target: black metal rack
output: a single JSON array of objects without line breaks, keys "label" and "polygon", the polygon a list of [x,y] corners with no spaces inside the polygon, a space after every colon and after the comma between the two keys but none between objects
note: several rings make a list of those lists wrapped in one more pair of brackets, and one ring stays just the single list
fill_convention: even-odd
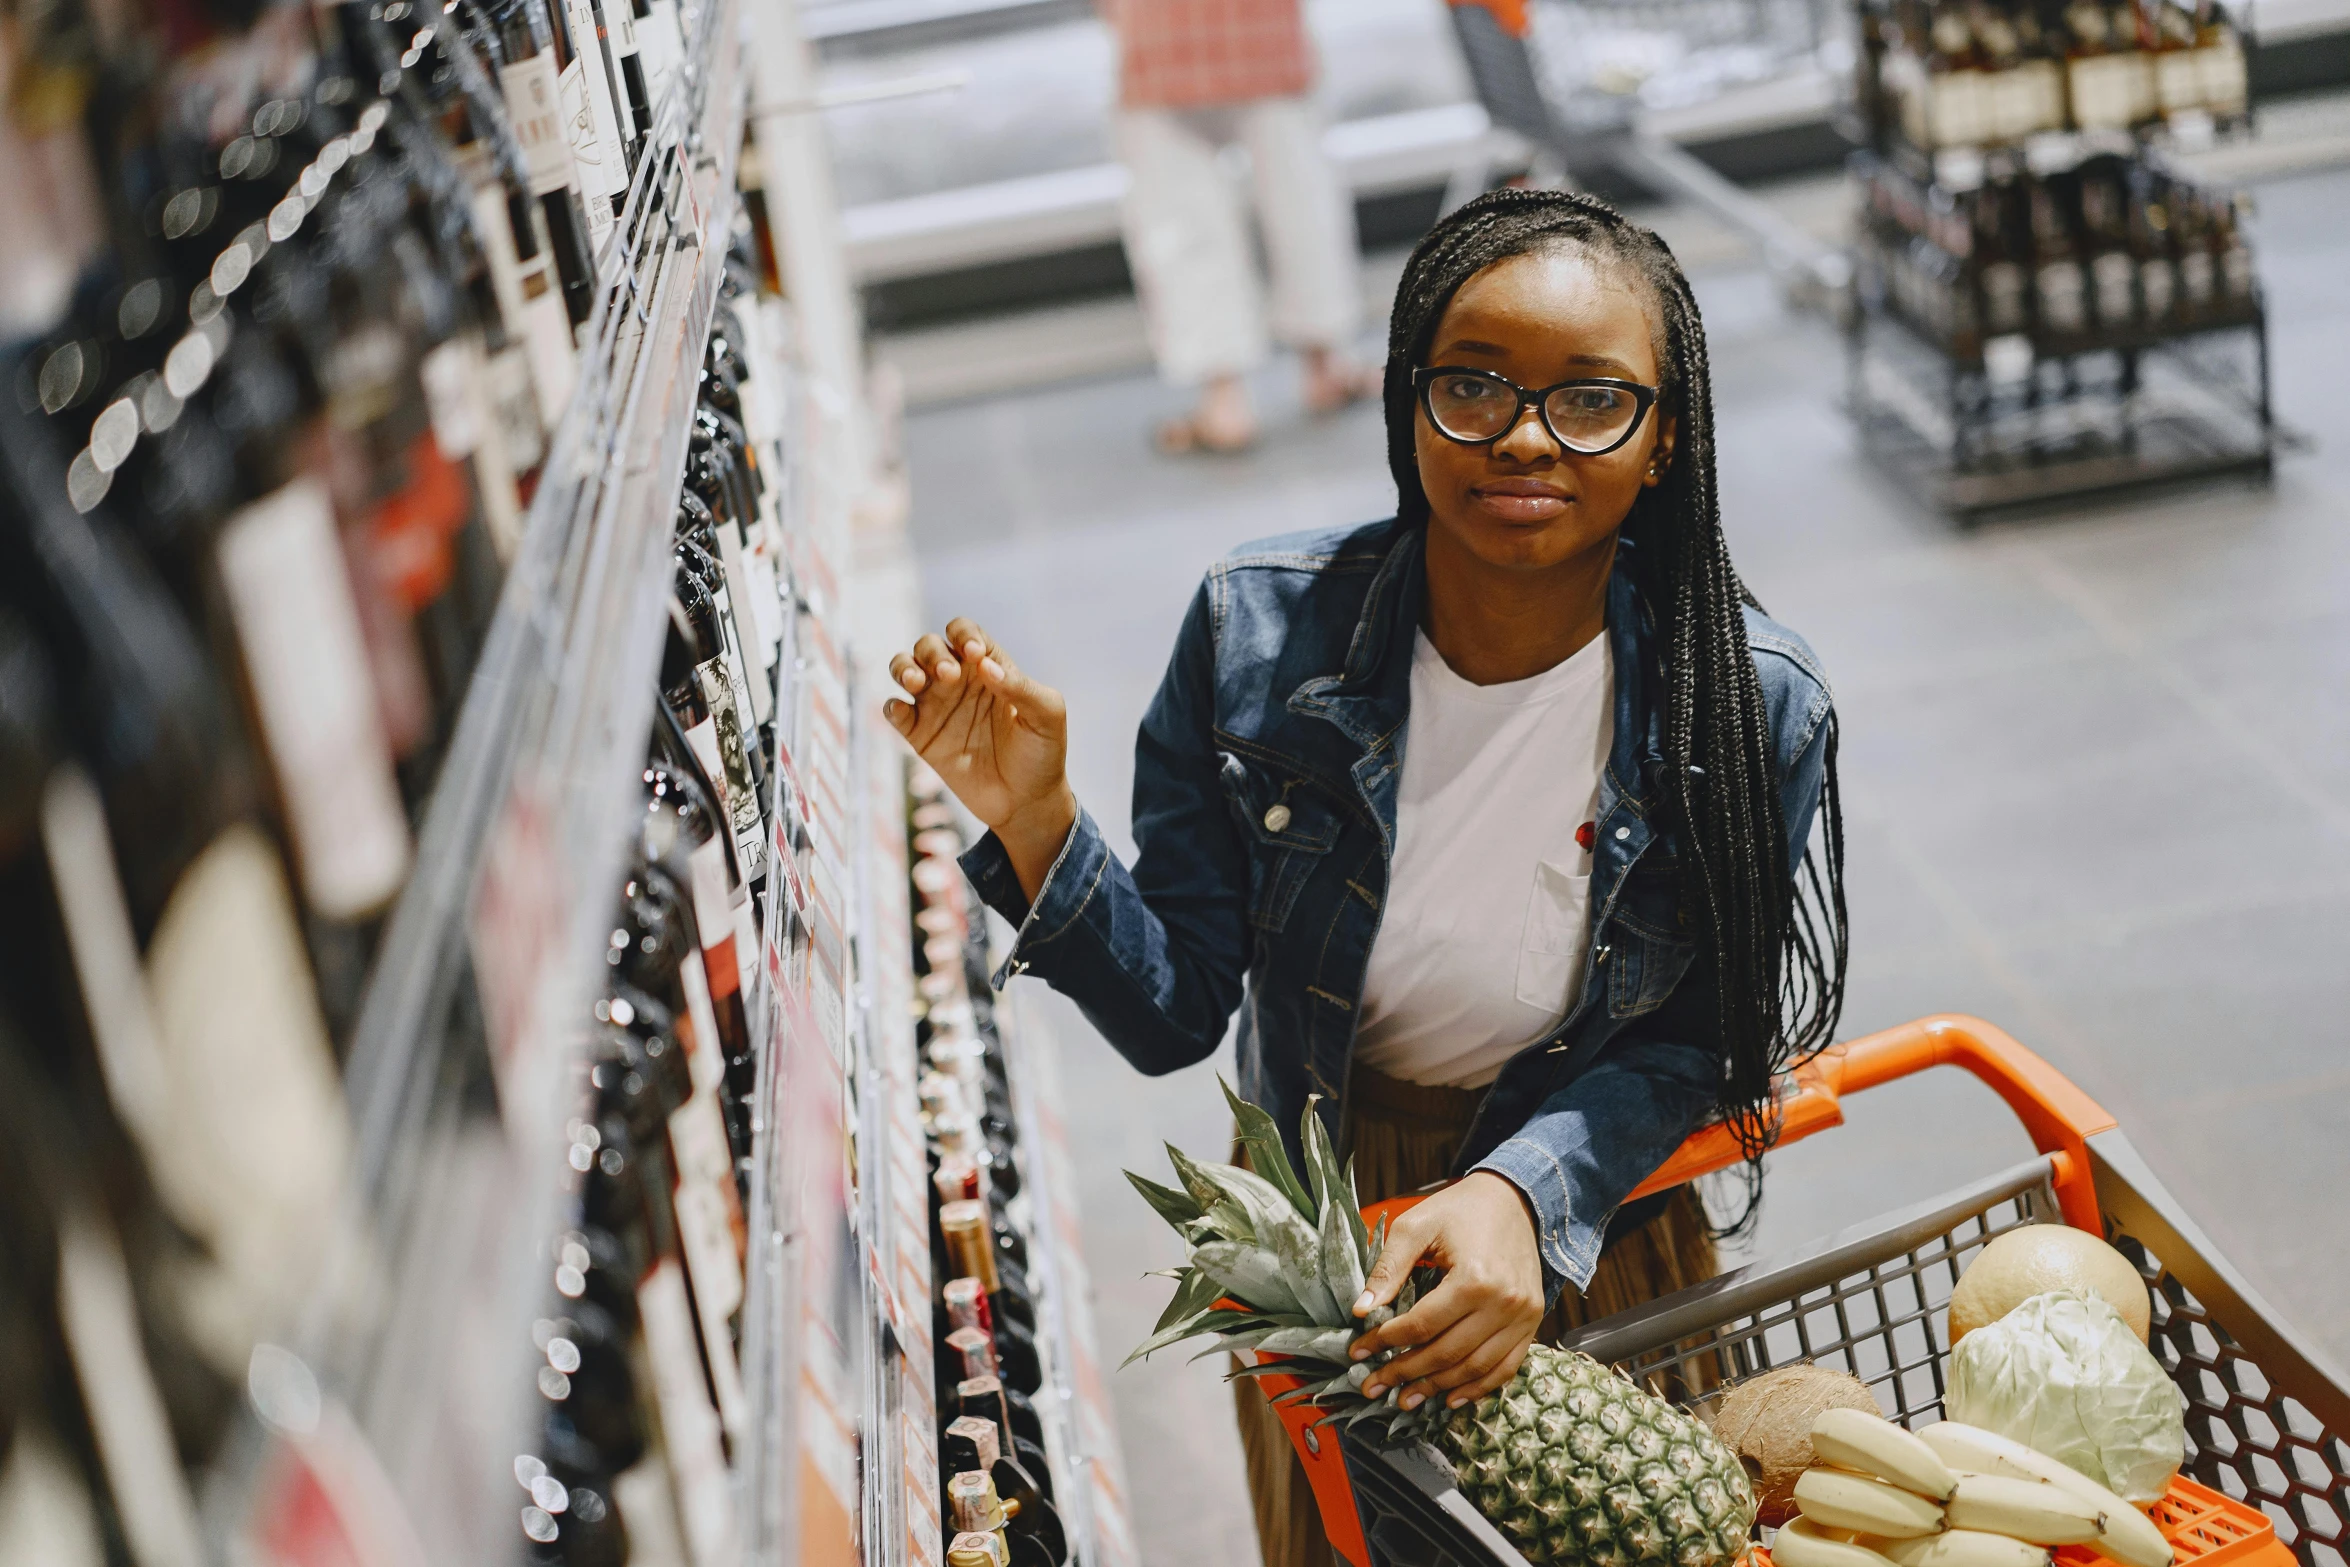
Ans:
[{"label": "black metal rack", "polygon": [[[2189,481],[2272,475],[2276,448],[2265,305],[2256,279],[2156,301],[2133,274],[2131,322],[2101,321],[2093,308],[2062,330],[2038,307],[2027,271],[2021,317],[1996,335],[1982,308],[1963,326],[1927,318],[1894,284],[1892,259],[1898,238],[1864,231],[1854,255],[1854,295],[1846,319],[1849,405],[1867,455],[1939,508],[1964,518]],[[1920,147],[1883,88],[1876,51],[1859,53],[1854,128],[1866,149],[1852,156],[1857,179],[1882,170],[1942,201],[2003,179],[2067,178],[2099,158],[2136,180],[2152,174],[2203,196],[2168,160],[2168,145],[2181,138],[2160,118],[2132,126],[2042,131],[2022,140],[1979,146]],[[2240,100],[2217,118],[2197,113],[2196,138],[2246,135],[2254,124],[2251,105]],[[2242,48],[2254,42],[2242,15],[2229,22]]]}]

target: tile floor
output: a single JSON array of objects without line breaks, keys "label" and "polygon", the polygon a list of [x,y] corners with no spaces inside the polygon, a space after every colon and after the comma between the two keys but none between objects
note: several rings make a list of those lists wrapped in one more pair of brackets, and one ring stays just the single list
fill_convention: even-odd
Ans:
[{"label": "tile floor", "polygon": [[[1848,1034],[1950,1009],[2004,1024],[2109,1107],[2212,1237],[2317,1349],[2350,1367],[2350,822],[2350,171],[2264,183],[2256,236],[2274,313],[2277,406],[2310,441],[2267,488],[2215,487],[1966,531],[1926,511],[1861,460],[1838,404],[1840,350],[1824,328],[1785,315],[1758,271],[1731,261],[1701,275],[1717,382],[1723,492],[1734,553],[1762,600],[1812,640],[1834,678],[1843,720],[1853,938]],[[1244,538],[1382,515],[1391,505],[1375,411],[1317,424],[1278,418],[1260,452],[1241,460],[1173,462],[1152,455],[1143,432],[1177,403],[1145,376],[1125,376],[930,409],[908,421],[916,545],[931,612],[977,615],[1071,701],[1074,784],[1116,841],[1124,841],[1132,729],[1159,676],[1177,619],[1204,566]],[[1159,1165],[1158,1140],[1213,1151],[1228,1125],[1207,1066],[1155,1082],[1136,1076],[1058,1001],[1052,1003],[1104,1351],[1112,1361],[1151,1327],[1175,1243],[1116,1173]],[[1967,1079],[1940,1073],[1853,1100],[1847,1126],[1776,1157],[1758,1247],[1781,1248],[1936,1191],[2029,1151],[2005,1109]],[[1140,1534],[1152,1563],[1250,1561],[1253,1547],[1225,1390],[1211,1366],[1162,1357],[1114,1382]],[[1269,406],[1295,406],[1287,370],[1265,377]]]}]

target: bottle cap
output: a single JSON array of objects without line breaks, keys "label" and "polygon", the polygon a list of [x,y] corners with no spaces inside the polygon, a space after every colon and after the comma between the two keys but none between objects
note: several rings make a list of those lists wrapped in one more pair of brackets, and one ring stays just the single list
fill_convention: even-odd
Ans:
[{"label": "bottle cap", "polygon": [[923,955],[928,966],[933,972],[960,968],[964,960],[964,942],[959,934],[949,932],[927,935],[923,943]]},{"label": "bottle cap", "polygon": [[962,1083],[948,1072],[934,1069],[921,1074],[917,1089],[922,1112],[933,1119],[944,1114],[969,1113]]},{"label": "bottle cap", "polygon": [[1000,1431],[995,1420],[971,1416],[959,1416],[946,1427],[948,1437],[958,1437],[971,1441],[976,1452],[979,1468],[990,1472],[1002,1456]]},{"label": "bottle cap", "polygon": [[940,1211],[940,1221],[952,1265],[957,1275],[977,1278],[981,1283],[985,1293],[994,1294],[999,1285],[992,1232],[986,1204],[975,1199],[946,1203]]},{"label": "bottle cap", "polygon": [[993,1340],[987,1332],[977,1327],[960,1327],[947,1334],[945,1343],[961,1357],[967,1377],[998,1376],[999,1372]]},{"label": "bottle cap", "polygon": [[934,1186],[942,1205],[969,1200],[983,1200],[985,1189],[980,1177],[980,1166],[977,1160],[963,1154],[949,1154],[942,1157],[939,1168],[932,1175]]},{"label": "bottle cap", "polygon": [[956,1534],[950,1543],[947,1556],[948,1567],[1009,1567],[1008,1546],[1001,1534],[970,1532]]},{"label": "bottle cap", "polygon": [[932,1117],[931,1129],[932,1137],[944,1154],[959,1154],[974,1158],[986,1146],[977,1118],[967,1110],[954,1109],[940,1112]]},{"label": "bottle cap", "polygon": [[955,1327],[977,1327],[992,1334],[994,1330],[993,1311],[986,1292],[978,1279],[969,1277],[948,1280],[942,1290],[942,1298],[950,1323]]},{"label": "bottle cap", "polygon": [[990,1472],[973,1469],[954,1476],[948,1481],[948,1499],[950,1515],[958,1532],[994,1531],[1004,1529],[1007,1519]]}]

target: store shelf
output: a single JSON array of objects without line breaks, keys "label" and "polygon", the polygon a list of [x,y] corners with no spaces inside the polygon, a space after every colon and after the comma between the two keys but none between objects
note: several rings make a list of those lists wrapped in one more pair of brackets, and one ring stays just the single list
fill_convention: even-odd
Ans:
[{"label": "store shelf", "polygon": [[[685,463],[686,427],[730,228],[746,92],[735,0],[710,0],[687,14],[691,46],[664,100],[604,261],[574,392],[559,426],[420,834],[415,867],[391,916],[353,1037],[346,1082],[356,1131],[356,1205],[294,1347],[355,1440],[322,1459],[316,1431],[252,1421],[213,1513],[222,1534],[273,1538],[314,1504],[321,1464],[362,1461],[373,1473],[359,1489],[403,1514],[427,1560],[492,1560],[515,1547],[510,1467],[523,1433],[531,1382],[518,1353],[546,1291],[565,1118],[563,1076],[596,989],[636,796],[663,638],[671,507]],[[485,1045],[494,1069],[494,1097],[466,1073]]]}]

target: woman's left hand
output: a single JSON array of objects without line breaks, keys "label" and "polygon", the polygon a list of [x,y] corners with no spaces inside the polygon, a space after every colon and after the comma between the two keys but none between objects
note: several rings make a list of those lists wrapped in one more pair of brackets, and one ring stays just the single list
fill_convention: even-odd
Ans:
[{"label": "woman's left hand", "polygon": [[1517,1186],[1491,1171],[1476,1171],[1396,1216],[1354,1309],[1357,1317],[1393,1300],[1414,1267],[1424,1262],[1444,1270],[1443,1280],[1408,1311],[1358,1338],[1351,1352],[1358,1361],[1381,1349],[1418,1346],[1377,1368],[1362,1391],[1375,1398],[1389,1387],[1402,1387],[1401,1405],[1408,1409],[1435,1395],[1457,1408],[1507,1384],[1519,1367],[1546,1311],[1534,1216]]}]

